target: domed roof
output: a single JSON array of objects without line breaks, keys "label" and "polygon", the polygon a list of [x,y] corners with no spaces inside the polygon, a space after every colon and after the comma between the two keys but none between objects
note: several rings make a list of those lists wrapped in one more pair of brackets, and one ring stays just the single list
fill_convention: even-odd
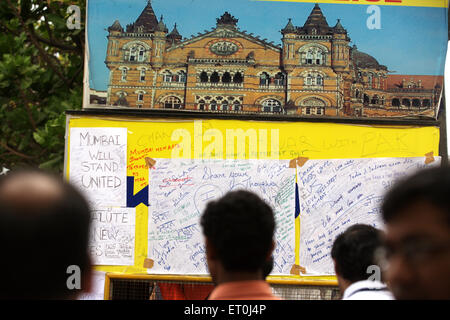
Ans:
[{"label": "domed roof", "polygon": [[356,46],[353,46],[352,53],[354,62],[357,68],[363,68],[378,69],[387,70],[387,67],[383,65],[380,65],[376,59],[372,56],[366,53],[357,50]]}]

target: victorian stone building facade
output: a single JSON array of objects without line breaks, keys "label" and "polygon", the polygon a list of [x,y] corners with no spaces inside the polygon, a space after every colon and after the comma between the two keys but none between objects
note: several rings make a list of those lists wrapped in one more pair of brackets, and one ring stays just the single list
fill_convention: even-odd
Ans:
[{"label": "victorian stone building facade", "polygon": [[[335,26],[329,25],[319,5],[315,5],[303,27],[294,26],[291,19],[281,31],[282,47],[236,27],[239,20],[227,12],[218,18],[216,27],[185,40],[179,33],[176,24],[170,32],[161,18],[157,18],[149,1],[135,22],[124,27],[117,20],[108,29],[108,48],[105,62],[110,72],[106,104],[120,107],[141,108],[201,110],[215,112],[253,112],[342,117],[435,116],[435,107],[439,102],[443,77],[399,75],[391,76],[386,66],[379,64],[375,58],[358,50],[356,46],[350,46],[349,34],[338,19]],[[245,25],[245,16],[241,19]]]}]

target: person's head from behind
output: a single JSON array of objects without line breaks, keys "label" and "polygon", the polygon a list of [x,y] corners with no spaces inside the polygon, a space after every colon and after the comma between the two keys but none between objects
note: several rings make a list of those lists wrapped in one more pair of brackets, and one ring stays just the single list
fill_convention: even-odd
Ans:
[{"label": "person's head from behind", "polygon": [[275,221],[273,211],[270,206],[253,193],[243,190],[230,192],[218,200],[209,202],[201,218],[201,224],[205,238],[206,252],[208,267],[213,280],[217,284],[228,281],[243,280],[260,280],[264,278],[264,270],[270,260],[274,245]]},{"label": "person's head from behind", "polygon": [[[36,169],[17,170],[0,178],[0,242],[2,246],[2,262],[0,266],[0,272],[3,276],[0,286],[0,299],[69,299],[74,298],[83,290],[88,289],[90,278],[90,262],[88,250],[89,230],[91,219],[89,205],[80,193],[72,186],[59,177]],[[81,285],[81,291],[76,289]]]},{"label": "person's head from behind", "polygon": [[394,295],[398,299],[450,299],[450,168],[445,167],[422,170],[396,183],[385,196],[382,206],[382,213],[386,228],[385,250],[386,280]]},{"label": "person's head from behind", "polygon": [[375,264],[375,252],[382,244],[382,232],[372,226],[363,224],[355,224],[347,229],[346,231],[337,236],[333,244],[331,252],[331,256],[333,260],[338,281],[341,291],[345,291],[346,288],[353,283],[360,281],[367,280],[372,274],[368,268]]}]

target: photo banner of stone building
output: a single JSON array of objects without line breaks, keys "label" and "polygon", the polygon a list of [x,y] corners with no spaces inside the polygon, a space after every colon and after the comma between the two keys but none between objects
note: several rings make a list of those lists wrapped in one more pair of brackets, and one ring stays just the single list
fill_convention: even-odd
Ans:
[{"label": "photo banner of stone building", "polygon": [[[376,5],[361,0],[361,4],[344,3],[337,1],[295,1],[195,0],[187,2],[180,0],[88,0],[87,24],[89,52],[88,69],[86,73],[85,108],[155,109],[167,111],[195,111],[201,113],[219,113],[277,115],[334,118],[397,118],[408,119],[437,118],[443,87],[444,65],[447,47],[447,8],[440,6],[391,6],[380,0]],[[430,0],[428,4],[440,1]]]}]

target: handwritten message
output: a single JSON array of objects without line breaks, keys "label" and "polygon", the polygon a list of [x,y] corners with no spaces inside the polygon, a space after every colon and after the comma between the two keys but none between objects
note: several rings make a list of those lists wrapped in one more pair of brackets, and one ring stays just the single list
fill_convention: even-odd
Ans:
[{"label": "handwritten message", "polygon": [[126,174],[127,128],[70,128],[70,171],[69,178],[71,182],[78,186],[93,206],[94,208],[102,206],[126,206]]},{"label": "handwritten message", "polygon": [[151,273],[190,274],[208,274],[205,253],[204,241],[199,222],[200,217],[207,203],[222,196],[230,190],[245,189],[256,193],[273,208],[276,221],[276,247],[274,251],[274,266],[272,274],[288,274],[295,261],[295,169],[289,168],[288,161],[262,160],[194,160],[172,159],[156,159],[156,164],[149,173],[149,214],[148,257],[154,260],[154,267],[148,270]]},{"label": "handwritten message", "polygon": [[330,253],[335,238],[353,224],[362,223],[383,229],[383,225],[380,214],[380,207],[384,194],[396,180],[423,168],[440,163],[440,158],[436,158],[432,164],[426,165],[424,156],[416,158],[393,158],[310,160],[297,169],[300,201],[300,264],[305,267],[308,274],[319,275],[330,275],[335,273]]},{"label": "handwritten message", "polygon": [[134,265],[135,231],[135,208],[106,208],[101,210],[94,210],[92,214],[92,222],[89,247],[91,256],[93,260],[93,265]]}]

